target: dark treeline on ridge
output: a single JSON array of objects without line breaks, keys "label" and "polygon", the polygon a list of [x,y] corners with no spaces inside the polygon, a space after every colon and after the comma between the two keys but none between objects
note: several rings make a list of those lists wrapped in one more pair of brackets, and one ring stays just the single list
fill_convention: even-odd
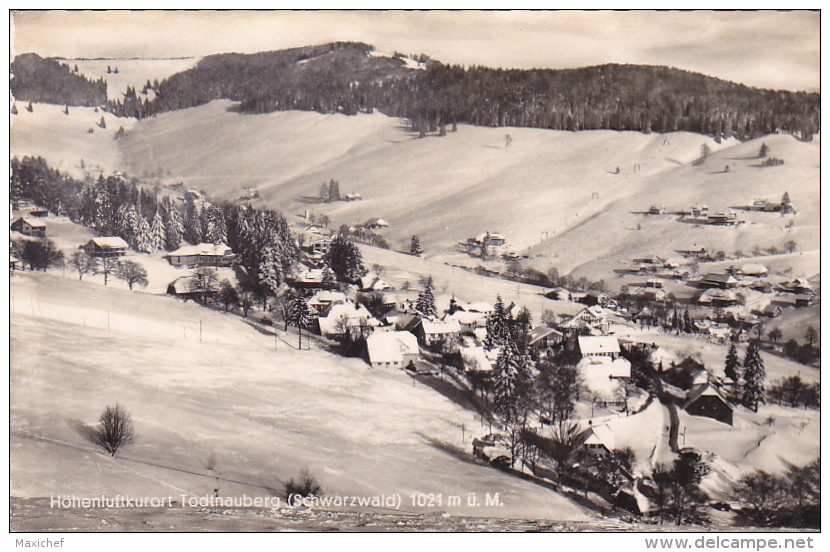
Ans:
[{"label": "dark treeline on ridge", "polygon": [[54,59],[45,59],[33,53],[18,55],[11,64],[10,70],[13,76],[10,82],[10,89],[15,99],[23,101],[48,103],[71,106],[85,106],[89,107],[105,105],[107,98],[107,83],[102,79],[90,80],[72,70],[69,66]]},{"label": "dark treeline on ridge", "polygon": [[334,43],[253,54],[221,54],[205,57],[193,68],[171,76],[159,84],[154,101],[136,99],[134,90],[122,101],[110,102],[106,108],[118,116],[143,117],[204,104],[217,98],[238,101],[241,112],[262,113],[284,110],[301,110],[352,115],[377,109],[388,116],[409,118],[413,130],[423,133],[437,131],[444,125],[459,123],[493,127],[511,126],[569,130],[609,129],[649,132],[687,131],[720,137],[736,137],[743,140],[779,131],[791,133],[808,141],[820,128],[820,93],[762,90],[669,67],[612,64],[575,69],[543,69],[523,70],[449,66],[420,55],[421,69],[412,68],[398,53],[393,56],[372,55],[373,47],[363,43]]},{"label": "dark treeline on ridge", "polygon": [[350,114],[377,109],[387,115],[409,118],[414,130],[433,131],[446,124],[465,123],[481,126],[513,126],[571,130],[604,129],[656,132],[687,131],[715,136],[745,139],[778,131],[792,132],[807,140],[820,128],[820,94],[761,90],[677,69],[650,66],[612,65],[563,70],[512,70],[451,66],[420,56],[424,70],[409,68],[401,57],[371,56],[372,46],[358,43],[332,43],[323,45],[249,55],[225,54],[206,57],[195,67],[162,81],[156,100],[142,108],[149,114],[195,106],[220,97],[240,102],[241,111],[260,113],[291,109]]}]

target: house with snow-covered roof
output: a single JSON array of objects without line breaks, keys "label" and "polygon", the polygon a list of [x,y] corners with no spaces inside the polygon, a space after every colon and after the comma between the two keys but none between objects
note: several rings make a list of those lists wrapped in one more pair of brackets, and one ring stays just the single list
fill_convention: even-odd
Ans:
[{"label": "house with snow-covered roof", "polygon": [[373,368],[389,367],[404,368],[419,358],[419,350],[417,338],[409,332],[401,331],[375,332],[366,339],[367,350],[370,364]]},{"label": "house with snow-covered roof", "polygon": [[709,382],[696,384],[687,394],[686,400],[682,408],[691,415],[708,417],[729,425],[731,426],[733,422],[733,407],[722,393],[719,388]]},{"label": "house with snow-covered roof", "polygon": [[172,266],[185,266],[189,267],[208,266],[231,266],[236,257],[231,248],[225,244],[201,243],[197,245],[186,245],[163,256]]},{"label": "house with snow-covered roof", "polygon": [[583,309],[568,320],[560,325],[560,329],[568,331],[565,333],[579,333],[583,332],[587,333],[603,335],[607,333],[608,327],[608,323],[605,311],[600,305],[594,305]]},{"label": "house with snow-covered roof", "polygon": [[577,340],[579,352],[583,358],[588,357],[609,357],[613,359],[620,355],[621,350],[618,339],[614,336],[578,336]]},{"label": "house with snow-covered roof", "polygon": [[125,255],[128,245],[122,238],[115,236],[109,237],[99,237],[91,239],[84,245],[79,247],[89,255],[95,257],[115,257]]},{"label": "house with snow-covered roof", "polygon": [[26,236],[42,238],[46,237],[46,224],[42,221],[32,217],[19,217],[11,223],[10,230],[16,231]]},{"label": "house with snow-covered roof", "polygon": [[326,316],[317,318],[321,335],[328,337],[338,337],[343,335],[347,330],[353,334],[362,333],[370,333],[372,329],[381,325],[363,305],[357,305],[351,302],[336,303],[331,306]]}]

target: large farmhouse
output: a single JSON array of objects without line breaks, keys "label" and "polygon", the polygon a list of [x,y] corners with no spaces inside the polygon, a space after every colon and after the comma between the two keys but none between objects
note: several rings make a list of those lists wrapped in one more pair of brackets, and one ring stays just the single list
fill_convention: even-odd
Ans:
[{"label": "large farmhouse", "polygon": [[80,247],[89,255],[95,257],[117,257],[125,255],[128,245],[122,238],[115,236],[109,237],[100,237],[89,240],[86,244]]},{"label": "large farmhouse", "polygon": [[390,367],[403,368],[418,359],[419,351],[417,339],[413,334],[403,331],[391,331],[387,332],[375,332],[366,339],[369,362],[373,368]]},{"label": "large farmhouse", "polygon": [[26,217],[20,217],[10,224],[10,229],[26,236],[42,238],[46,237],[46,224],[42,221],[36,218]]},{"label": "large farmhouse", "polygon": [[230,266],[235,259],[235,255],[229,246],[222,244],[214,244],[203,243],[193,246],[184,246],[164,256],[172,266],[178,266],[197,267],[200,266]]}]

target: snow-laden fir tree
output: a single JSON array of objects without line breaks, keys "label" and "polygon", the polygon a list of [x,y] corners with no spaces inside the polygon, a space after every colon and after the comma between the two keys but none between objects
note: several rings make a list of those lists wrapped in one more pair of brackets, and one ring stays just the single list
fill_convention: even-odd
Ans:
[{"label": "snow-laden fir tree", "polygon": [[153,251],[151,227],[145,217],[139,215],[138,230],[136,237],[136,247],[139,251],[149,253]]},{"label": "snow-laden fir tree", "polygon": [[336,287],[336,276],[329,266],[325,265],[323,269],[322,286],[325,289],[331,289]]},{"label": "snow-laden fir tree", "polygon": [[283,279],[283,263],[279,244],[273,243],[265,247],[263,251],[263,258],[259,266],[259,278],[261,283],[266,286],[272,295],[276,295]]},{"label": "snow-laden fir tree", "polygon": [[510,335],[510,326],[506,308],[500,295],[498,295],[493,310],[488,317],[486,329],[487,331],[484,344],[486,349],[491,350],[503,345]]},{"label": "snow-laden fir tree", "polygon": [[184,232],[184,227],[181,215],[177,208],[171,204],[168,205],[164,212],[167,214],[166,229],[166,236],[165,243],[166,249],[171,251],[179,248]]},{"label": "snow-laden fir tree", "polygon": [[730,341],[728,352],[726,357],[724,370],[725,376],[732,380],[733,382],[737,383],[741,377],[740,370],[740,362],[738,356],[736,345],[734,341]]},{"label": "snow-laden fir tree", "polygon": [[529,389],[530,377],[530,361],[526,354],[521,353],[514,342],[509,339],[502,345],[502,350],[497,360],[493,378],[493,399],[495,411],[506,421],[510,422],[521,416]]},{"label": "snow-laden fir tree", "polygon": [[416,234],[411,237],[410,250],[410,255],[417,256],[423,254],[423,250],[421,246],[419,238]]},{"label": "snow-laden fir tree", "polygon": [[764,402],[764,382],[766,374],[763,359],[761,358],[758,345],[756,341],[751,341],[748,346],[744,362],[744,374],[743,372],[744,383],[742,387],[743,395],[742,393],[743,404],[757,412],[757,406],[759,402]]},{"label": "snow-laden fir tree", "polygon": [[214,244],[227,243],[227,229],[224,215],[220,209],[212,205],[207,212],[207,232],[206,237],[207,241]]},{"label": "snow-laden fir tree", "polygon": [[435,304],[435,300],[433,291],[434,287],[432,276],[430,275],[424,285],[424,289],[419,293],[416,304],[416,310],[423,316],[427,318],[433,318],[437,316],[437,310]]},{"label": "snow-laden fir tree", "polygon": [[298,348],[302,348],[302,329],[310,324],[311,317],[309,309],[305,299],[301,297],[297,297],[290,303],[290,308],[289,323],[298,328]]},{"label": "snow-laden fir tree", "polygon": [[158,207],[154,216],[151,227],[151,245],[154,251],[164,249],[166,244],[166,229],[164,223],[164,219],[161,207]]}]

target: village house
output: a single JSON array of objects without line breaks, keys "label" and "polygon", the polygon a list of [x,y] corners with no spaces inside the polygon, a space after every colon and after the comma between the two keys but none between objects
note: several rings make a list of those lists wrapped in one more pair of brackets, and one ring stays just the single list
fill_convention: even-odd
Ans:
[{"label": "village house", "polygon": [[803,294],[812,293],[812,285],[806,278],[799,277],[792,281],[780,284],[779,290],[786,293]]},{"label": "village house", "polygon": [[431,320],[424,317],[418,327],[416,335],[428,346],[436,344],[446,339],[459,338],[461,331],[459,323],[454,320],[443,321],[441,320]]},{"label": "village house", "polygon": [[391,289],[391,286],[375,274],[368,274],[360,278],[360,287],[362,291],[381,291]]},{"label": "village house", "polygon": [[577,336],[578,349],[582,358],[595,357],[609,357],[613,360],[619,356],[621,351],[618,339],[614,336]]},{"label": "village house", "polygon": [[460,346],[459,352],[464,363],[465,372],[491,373],[493,370],[493,361],[488,355],[486,350],[481,346]]},{"label": "village house", "polygon": [[566,334],[583,333],[588,333],[594,335],[606,335],[608,328],[608,324],[606,315],[602,307],[598,305],[594,305],[583,309],[571,318],[562,324],[559,329],[564,330]]},{"label": "village house", "polygon": [[165,294],[172,295],[185,301],[191,299],[195,301],[201,301],[206,297],[211,297],[217,294],[218,290],[199,290],[197,286],[197,280],[192,276],[181,276],[169,283]]},{"label": "village house", "polygon": [[771,318],[774,318],[781,315],[782,310],[781,306],[770,303],[760,309],[752,309],[753,314],[754,314]]},{"label": "village house", "polygon": [[315,310],[318,314],[318,316],[327,316],[332,305],[347,302],[347,297],[343,292],[331,290],[321,290],[316,293],[307,301],[307,305]]},{"label": "village house", "polygon": [[322,259],[329,251],[332,241],[330,237],[313,234],[311,238],[304,242],[302,249],[313,258],[318,259]]},{"label": "village house", "polygon": [[588,424],[588,428],[578,434],[575,440],[575,449],[585,448],[588,451],[595,454],[604,455],[608,454],[615,449],[615,434],[607,424],[595,425],[589,420]]},{"label": "village house", "polygon": [[760,277],[766,276],[768,273],[768,269],[763,265],[756,263],[747,263],[740,268],[740,273],[745,276]]},{"label": "village house", "polygon": [[548,348],[556,347],[562,343],[564,339],[564,334],[558,330],[541,325],[532,329],[528,336],[529,339],[528,344],[530,348],[539,351],[543,351]]},{"label": "village house", "polygon": [[18,259],[10,254],[10,271],[12,271],[17,270],[19,261]]},{"label": "village house", "polygon": [[733,422],[733,408],[728,401],[717,387],[710,383],[699,383],[692,388],[687,394],[686,400],[682,408],[691,415],[708,417],[729,425],[731,426]]},{"label": "village house", "polygon": [[735,287],[738,283],[738,280],[734,278],[731,274],[725,273],[709,273],[700,280],[700,284],[705,287],[714,287],[724,289]]},{"label": "village house", "polygon": [[698,301],[701,304],[706,305],[710,305],[714,307],[725,307],[735,305],[737,302],[737,295],[732,290],[716,289],[708,289],[702,293]]},{"label": "village house", "polygon": [[377,332],[367,337],[366,341],[369,363],[372,368],[403,368],[419,359],[419,349],[417,339],[412,333],[401,331],[388,331],[386,332]]},{"label": "village house", "polygon": [[292,280],[293,286],[299,289],[318,289],[324,287],[325,274],[324,269],[310,268],[298,273]]},{"label": "village house", "polygon": [[221,267],[232,265],[235,258],[235,255],[229,246],[222,244],[199,243],[201,244],[184,246],[163,256],[171,265],[179,267],[184,266],[188,267],[211,266]]},{"label": "village house", "polygon": [[780,205],[772,203],[766,200],[755,199],[750,205],[748,209],[751,211],[772,212],[780,209]]},{"label": "village house", "polygon": [[795,306],[800,308],[805,307],[811,306],[813,303],[813,299],[814,299],[812,294],[799,294],[795,296]]},{"label": "village house", "polygon": [[89,240],[85,245],[78,247],[85,251],[90,256],[103,258],[106,257],[114,257],[125,256],[128,245],[121,237],[99,237]]},{"label": "village house", "polygon": [[469,334],[474,332],[476,328],[485,328],[487,321],[487,315],[483,313],[471,311],[458,310],[453,313],[446,315],[443,320],[447,322],[454,321],[458,323],[461,333]]},{"label": "village house", "polygon": [[694,248],[682,250],[674,250],[681,255],[685,258],[701,259],[707,256],[707,251],[705,247],[698,248]]},{"label": "village house", "polygon": [[724,213],[716,213],[707,217],[708,224],[715,225],[732,225],[736,224],[740,222],[736,217],[736,213],[731,210],[728,214]]},{"label": "village house", "polygon": [[11,223],[10,230],[18,232],[26,236],[41,238],[46,238],[46,224],[42,221],[36,218],[24,217],[19,217]]},{"label": "village house", "polygon": [[362,226],[369,229],[376,229],[389,227],[389,223],[381,218],[372,218],[365,222]]},{"label": "village house", "polygon": [[326,316],[318,317],[318,322],[320,334],[329,337],[342,337],[347,330],[353,335],[360,333],[371,333],[374,328],[381,326],[380,321],[373,317],[369,311],[362,305],[357,305],[351,302],[338,303],[331,306]]}]

